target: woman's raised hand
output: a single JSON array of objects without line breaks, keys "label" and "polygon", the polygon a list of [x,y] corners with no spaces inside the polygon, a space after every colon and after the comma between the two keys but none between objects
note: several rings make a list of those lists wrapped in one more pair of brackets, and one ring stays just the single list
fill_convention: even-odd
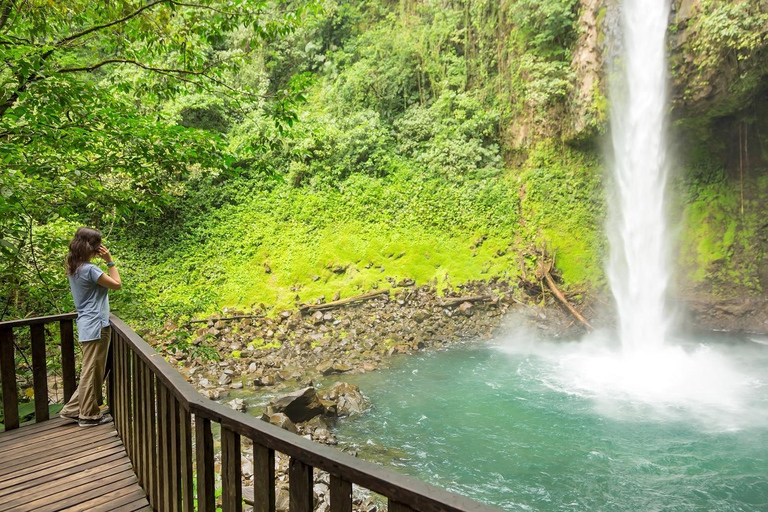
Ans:
[{"label": "woman's raised hand", "polygon": [[112,261],[112,257],[110,252],[104,245],[100,245],[98,249],[98,254],[104,261],[108,263]]}]

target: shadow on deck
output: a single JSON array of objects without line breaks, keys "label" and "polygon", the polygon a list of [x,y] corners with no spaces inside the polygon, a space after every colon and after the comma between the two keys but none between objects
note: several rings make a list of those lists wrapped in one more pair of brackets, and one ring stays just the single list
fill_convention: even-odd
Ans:
[{"label": "shadow on deck", "polygon": [[145,492],[140,486],[131,466],[131,462],[113,424],[82,428],[72,421],[57,417],[47,421],[0,433],[0,511],[35,511],[39,512],[80,511],[98,512],[115,511],[129,512],[151,510]]}]

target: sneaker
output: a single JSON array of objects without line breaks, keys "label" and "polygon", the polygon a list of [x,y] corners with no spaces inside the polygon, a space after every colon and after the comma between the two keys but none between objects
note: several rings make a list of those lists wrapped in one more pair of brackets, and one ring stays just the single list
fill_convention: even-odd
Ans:
[{"label": "sneaker", "polygon": [[91,427],[111,423],[114,419],[108,414],[103,414],[100,418],[92,419],[88,419],[80,418],[78,422],[80,427]]},{"label": "sneaker", "polygon": [[79,422],[79,415],[69,415],[61,413],[58,415],[62,418],[75,422]]}]

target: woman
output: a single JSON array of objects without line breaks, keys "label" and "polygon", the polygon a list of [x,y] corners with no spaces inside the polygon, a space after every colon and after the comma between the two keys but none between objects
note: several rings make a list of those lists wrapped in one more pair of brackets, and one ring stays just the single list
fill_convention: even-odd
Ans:
[{"label": "woman", "polygon": [[[115,263],[109,251],[102,243],[101,233],[97,230],[85,227],[80,227],[69,245],[69,251],[66,262],[68,279],[78,316],[76,321],[79,341],[82,349],[82,364],[79,385],[69,401],[61,411],[60,416],[77,421],[82,428],[112,422],[110,414],[102,414],[98,405],[104,375],[111,332],[109,317],[110,312],[108,296],[108,290],[120,290],[121,280]],[[108,268],[108,275],[90,261],[97,256],[103,259]]]}]

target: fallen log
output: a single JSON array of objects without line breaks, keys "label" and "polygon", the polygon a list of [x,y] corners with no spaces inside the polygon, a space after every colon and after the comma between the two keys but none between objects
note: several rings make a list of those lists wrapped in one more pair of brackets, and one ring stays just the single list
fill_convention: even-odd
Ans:
[{"label": "fallen log", "polygon": [[222,321],[230,321],[251,318],[259,318],[264,315],[240,315],[236,316],[222,318],[200,319],[193,319],[188,322],[188,324],[201,323],[213,322]]},{"label": "fallen log", "polygon": [[387,295],[391,292],[387,289],[385,289],[356,296],[327,303],[314,305],[304,304],[299,308],[302,313],[328,310],[337,308],[338,307],[355,302],[369,300],[383,295]]},{"label": "fallen log", "polygon": [[489,295],[481,295],[479,296],[470,296],[466,297],[450,298],[442,302],[442,307],[454,307],[459,305],[465,302],[475,303],[476,302],[489,302],[493,300],[493,297]]},{"label": "fallen log", "polygon": [[549,288],[555,296],[577,320],[578,320],[590,331],[595,330],[588,321],[571,305],[562,293],[556,286],[553,279],[550,274],[549,270],[545,270],[543,276]]}]

